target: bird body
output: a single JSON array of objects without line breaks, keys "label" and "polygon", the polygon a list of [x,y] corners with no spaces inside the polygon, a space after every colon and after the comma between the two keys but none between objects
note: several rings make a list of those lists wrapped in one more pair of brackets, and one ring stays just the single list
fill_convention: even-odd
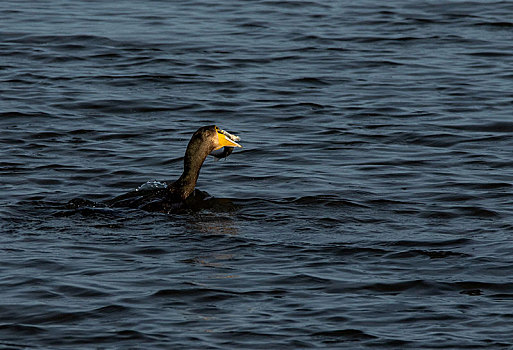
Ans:
[{"label": "bird body", "polygon": [[140,190],[136,190],[120,196],[106,202],[106,205],[110,207],[125,207],[136,208],[151,211],[169,212],[184,206],[187,202],[192,200],[196,197],[204,197],[208,196],[203,192],[195,189],[201,168],[207,156],[216,151],[212,156],[219,157],[227,157],[231,152],[231,150],[218,151],[224,148],[243,147],[236,142],[241,139],[236,136],[230,134],[214,125],[199,128],[192,136],[188,144],[184,157],[184,169],[182,174],[175,182],[169,183],[166,187],[152,188]]}]

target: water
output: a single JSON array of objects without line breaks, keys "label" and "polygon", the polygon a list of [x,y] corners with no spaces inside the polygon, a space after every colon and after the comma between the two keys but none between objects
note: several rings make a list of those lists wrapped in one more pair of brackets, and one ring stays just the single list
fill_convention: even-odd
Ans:
[{"label": "water", "polygon": [[[148,348],[176,349],[307,348],[403,348],[407,349],[512,348],[513,342],[512,146],[513,60],[513,6],[512,2],[414,1],[157,1],[89,2],[48,0],[43,2],[7,1],[0,2],[0,102],[1,126],[0,347],[5,349]],[[221,162],[206,161],[197,187],[214,197],[213,207],[169,215],[132,210],[65,206],[73,198],[102,202],[152,181],[172,180],[180,175],[184,148],[195,129],[213,123],[241,137],[244,148]]]}]

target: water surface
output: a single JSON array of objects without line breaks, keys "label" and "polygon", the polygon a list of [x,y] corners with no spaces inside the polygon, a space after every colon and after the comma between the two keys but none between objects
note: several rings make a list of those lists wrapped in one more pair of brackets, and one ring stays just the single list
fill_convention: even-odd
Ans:
[{"label": "water surface", "polygon": [[[0,5],[1,158],[0,227],[0,346],[7,349],[42,348],[204,348],[208,349],[275,348],[445,348],[510,348],[513,344],[512,162],[513,4],[509,2],[331,1],[126,1],[116,3],[48,0],[43,2],[3,1]],[[151,181],[173,180],[181,174],[183,151],[196,128],[213,123],[242,137],[243,148],[221,162],[206,161],[197,187],[215,197],[211,207],[168,215],[133,210],[84,207],[72,210],[65,204],[76,198],[101,202]]]}]

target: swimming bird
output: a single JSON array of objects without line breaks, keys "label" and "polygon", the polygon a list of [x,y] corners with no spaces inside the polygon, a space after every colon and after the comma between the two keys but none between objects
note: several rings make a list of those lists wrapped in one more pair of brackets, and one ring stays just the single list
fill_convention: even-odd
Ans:
[{"label": "swimming bird", "polygon": [[120,196],[106,202],[106,205],[110,207],[124,207],[137,208],[149,211],[169,212],[175,209],[182,208],[193,195],[198,192],[204,193],[195,189],[201,167],[209,154],[217,158],[224,158],[231,154],[234,147],[242,147],[238,142],[240,138],[225,131],[214,125],[199,128],[192,136],[185,151],[184,160],[184,169],[182,174],[175,182],[167,183],[167,187],[154,188],[143,190],[136,190]]}]

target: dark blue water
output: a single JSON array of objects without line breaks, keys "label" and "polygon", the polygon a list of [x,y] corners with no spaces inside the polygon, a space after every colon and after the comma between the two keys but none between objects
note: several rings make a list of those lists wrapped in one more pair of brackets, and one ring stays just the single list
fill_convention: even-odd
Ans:
[{"label": "dark blue water", "polygon": [[[204,1],[47,1],[0,1],[0,121],[1,125],[0,260],[0,349],[144,348],[179,349],[294,349],[301,348],[510,349],[513,345],[513,137],[513,3],[505,1]],[[206,160],[197,187],[214,197],[212,207],[166,215],[138,210],[66,206],[75,198],[101,202],[153,180],[172,180],[180,176],[185,146],[195,129],[212,123],[240,136],[244,147],[222,162]]]}]

